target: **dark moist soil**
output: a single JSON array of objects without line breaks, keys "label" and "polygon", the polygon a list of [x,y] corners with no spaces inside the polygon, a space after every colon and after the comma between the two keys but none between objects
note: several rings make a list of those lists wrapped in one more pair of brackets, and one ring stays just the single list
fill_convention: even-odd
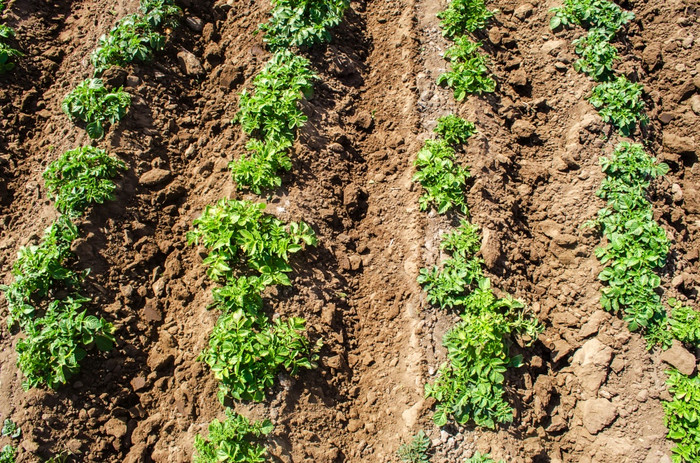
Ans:
[{"label": "dark moist soil", "polygon": [[[310,338],[324,340],[319,368],[291,378],[283,374],[265,404],[238,404],[236,409],[254,418],[270,417],[277,427],[266,443],[275,462],[394,462],[396,448],[423,428],[434,443],[433,462],[460,462],[478,449],[510,462],[669,462],[660,398],[666,397],[664,367],[638,334],[630,334],[622,320],[599,310],[598,260],[592,254],[602,238],[593,230],[580,227],[604,205],[594,194],[603,178],[597,160],[619,141],[585,99],[594,84],[571,68],[575,57],[571,41],[584,32],[580,29],[553,34],[548,27],[550,1],[539,4],[496,0],[491,6],[500,10],[481,37],[499,87],[494,94],[458,102],[434,81],[447,65],[441,57],[448,45],[434,15],[447,4],[437,0],[353,1],[344,23],[333,31],[332,44],[303,51],[320,76],[313,97],[301,104],[310,121],[300,132],[291,173],[284,176],[283,187],[267,196],[268,211],[284,220],[307,220],[319,234],[319,247],[295,255],[293,287],[269,290],[265,299],[271,314],[306,317]],[[232,120],[238,108],[237,99],[269,57],[256,29],[269,15],[268,3],[182,0],[187,17],[202,19],[204,30],[183,25],[171,33],[165,52],[153,62],[110,73],[108,80],[132,93],[134,103],[126,119],[97,144],[129,164],[115,201],[96,208],[80,224],[82,238],[75,243],[75,269],[92,269],[83,291],[95,301],[90,308],[116,324],[117,348],[108,354],[90,353],[79,375],[57,391],[23,391],[14,348],[19,335],[3,329],[0,341],[0,418],[10,417],[23,428],[18,462],[36,462],[67,449],[80,462],[190,462],[193,438],[224,412],[216,397],[217,383],[197,358],[218,315],[208,310],[211,286],[201,262],[203,250],[187,246],[185,234],[205,206],[225,197],[262,198],[236,192],[226,165],[242,153],[246,139]],[[508,374],[508,396],[516,411],[514,423],[496,431],[448,426],[441,431],[430,422],[432,403],[423,399],[423,384],[433,380],[445,353],[440,340],[456,318],[429,306],[415,279],[421,267],[440,261],[439,236],[454,225],[446,219],[418,210],[419,189],[412,181],[414,157],[440,116],[453,111],[475,122],[479,131],[460,156],[473,172],[468,191],[471,219],[483,228],[482,255],[495,287],[525,301],[547,328],[532,348],[515,345],[526,365]],[[17,42],[26,55],[14,71],[0,78],[0,263],[5,284],[18,249],[36,240],[57,214],[43,187],[42,172],[61,152],[89,142],[85,132],[68,121],[59,108],[64,94],[89,75],[88,54],[119,17],[137,10],[137,0],[53,2],[18,0],[10,2],[4,21],[17,29]],[[672,256],[662,273],[665,295],[697,305],[700,208],[697,117],[700,110],[698,8],[690,0],[666,1],[625,2],[638,17],[618,44],[622,59],[618,69],[645,84],[650,124],[643,134],[651,153],[670,164],[672,172],[655,184],[651,195],[657,217],[673,241]],[[176,59],[181,51],[193,52],[207,71],[203,76],[186,75]]]}]

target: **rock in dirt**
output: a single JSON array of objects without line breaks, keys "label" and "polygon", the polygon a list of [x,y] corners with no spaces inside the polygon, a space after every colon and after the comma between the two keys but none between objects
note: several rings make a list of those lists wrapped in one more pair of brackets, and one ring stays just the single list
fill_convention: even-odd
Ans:
[{"label": "rock in dirt", "polygon": [[201,19],[197,17],[191,16],[193,17],[186,17],[185,21],[188,27],[192,30],[196,32],[200,32],[203,30],[204,26],[204,21]]},{"label": "rock in dirt", "polygon": [[154,187],[162,184],[169,180],[170,180],[172,173],[168,170],[156,168],[146,172],[139,177],[139,183],[147,187]]},{"label": "rock in dirt", "polygon": [[514,12],[514,14],[518,19],[523,20],[527,18],[532,15],[534,8],[533,4],[528,3],[524,3],[516,8]]},{"label": "rock in dirt", "polygon": [[609,400],[600,398],[586,401],[582,403],[583,423],[589,433],[596,434],[611,424],[615,420],[618,415],[617,409]]},{"label": "rock in dirt", "polygon": [[661,45],[658,43],[648,43],[643,52],[642,53],[642,63],[644,67],[648,70],[652,70],[661,64],[662,60],[662,54]]},{"label": "rock in dirt", "polygon": [[517,137],[522,140],[531,138],[535,133],[536,129],[534,125],[526,120],[518,120],[513,123],[511,128],[511,132]]},{"label": "rock in dirt", "polygon": [[559,50],[566,45],[566,41],[562,40],[549,40],[542,45],[541,49],[543,53],[553,55],[551,56],[556,56]]},{"label": "rock in dirt", "polygon": [[244,70],[242,66],[236,66],[229,64],[223,64],[219,79],[219,85],[225,90],[231,90],[238,86],[244,82]]},{"label": "rock in dirt", "polygon": [[672,366],[685,375],[689,376],[694,373],[696,366],[696,360],[694,355],[684,348],[680,342],[674,341],[672,347],[661,354],[660,360]]},{"label": "rock in dirt", "polygon": [[126,83],[127,74],[126,70],[122,68],[114,66],[106,70],[101,77],[104,83],[107,87],[114,88],[122,87]]},{"label": "rock in dirt", "polygon": [[488,228],[484,228],[482,244],[480,251],[485,263],[488,268],[494,267],[498,262],[502,255],[501,244],[496,232]]},{"label": "rock in dirt", "polygon": [[197,57],[192,53],[188,51],[180,51],[177,56],[180,66],[185,74],[193,76],[200,76],[205,74],[205,71],[201,63]]},{"label": "rock in dirt", "polygon": [[696,115],[700,115],[700,95],[694,95],[689,101],[692,110]]},{"label": "rock in dirt", "polygon": [[670,151],[674,153],[681,154],[691,154],[695,152],[695,140],[691,137],[685,137],[674,134],[668,132],[664,132],[663,137],[663,146]]},{"label": "rock in dirt", "polygon": [[126,435],[127,431],[127,426],[125,422],[117,418],[113,418],[105,423],[105,433],[112,436],[116,439],[120,439]]},{"label": "rock in dirt", "polygon": [[584,392],[593,397],[597,396],[598,390],[607,377],[608,369],[612,359],[613,350],[595,338],[586,342],[574,355],[572,364],[575,374],[579,381]]},{"label": "rock in dirt", "polygon": [[146,381],[145,377],[141,376],[136,376],[138,377],[133,378],[130,383],[134,392],[138,391],[143,389],[146,385]]},{"label": "rock in dirt", "polygon": [[602,310],[598,310],[593,313],[585,324],[584,324],[579,333],[579,337],[582,339],[589,337],[595,334],[599,331],[601,325],[610,318],[610,315],[606,312]]}]

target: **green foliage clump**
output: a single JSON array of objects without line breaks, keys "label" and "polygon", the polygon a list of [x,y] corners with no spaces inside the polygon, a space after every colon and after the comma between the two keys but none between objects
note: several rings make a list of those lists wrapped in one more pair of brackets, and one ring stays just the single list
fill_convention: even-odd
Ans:
[{"label": "green foliage clump", "polygon": [[294,317],[283,322],[277,318],[271,325],[262,317],[254,318],[245,314],[242,309],[232,312],[224,313],[218,321],[210,337],[209,347],[201,354],[200,359],[209,365],[216,379],[220,381],[218,396],[222,403],[228,396],[238,400],[263,401],[268,388],[272,386],[278,373],[284,370],[295,376],[301,369],[314,369],[316,356],[314,348],[304,336],[305,320]]},{"label": "green foliage clump", "polygon": [[599,28],[603,29],[612,35],[634,18],[634,14],[623,10],[616,4],[608,0],[565,0],[563,6],[551,9],[554,14],[550,22],[550,28],[555,29],[561,26],[568,27],[575,25],[580,25],[589,28]]},{"label": "green foliage clump", "polygon": [[90,300],[77,296],[70,296],[62,300],[55,300],[50,303],[44,315],[24,323],[25,337],[17,343],[18,365],[25,375],[24,388],[47,386],[54,389],[65,383],[69,377],[77,373],[80,368],[79,363],[86,355],[86,350],[94,344],[99,350],[107,351],[112,348],[114,339],[112,335],[114,327],[103,319],[88,315],[81,307]]},{"label": "green foliage clump", "polygon": [[411,442],[402,444],[397,451],[397,455],[401,461],[409,463],[426,463],[430,461],[428,453],[432,442],[430,440],[423,430],[420,430],[413,438]]},{"label": "green foliage clump", "polygon": [[89,136],[94,139],[101,139],[104,135],[104,124],[108,122],[114,124],[120,121],[125,115],[131,103],[131,96],[120,88],[113,92],[106,89],[101,79],[86,79],[67,95],[62,104],[63,111],[73,120],[77,119],[86,123],[86,129]]},{"label": "green foliage clump", "polygon": [[16,449],[11,445],[5,445],[0,452],[0,463],[15,463],[16,453]]},{"label": "green foliage clump", "polygon": [[584,72],[596,81],[607,81],[611,79],[613,75],[613,68],[614,62],[618,57],[617,49],[610,42],[610,36],[608,32],[602,29],[595,28],[590,30],[588,34],[574,41],[575,51],[581,58],[574,63],[574,69],[578,72]]},{"label": "green foliage clump", "polygon": [[9,437],[13,439],[19,438],[21,434],[21,430],[13,420],[9,419],[5,419],[0,434],[4,437]]},{"label": "green foliage clump", "polygon": [[[489,454],[481,454],[479,451],[475,452],[473,456],[467,459],[464,463],[496,463],[490,456]],[[502,459],[499,463],[505,463]]]},{"label": "green foliage clump", "polygon": [[61,217],[49,227],[48,227],[40,244],[24,247],[19,250],[17,259],[13,265],[12,273],[15,279],[10,285],[0,287],[5,294],[9,308],[8,325],[12,326],[18,322],[23,325],[34,317],[37,311],[37,305],[53,291],[64,289],[71,289],[77,286],[82,279],[82,274],[73,271],[65,267],[67,262],[73,255],[70,248],[72,243],[78,236],[78,228],[65,217]]},{"label": "green foliage clump", "polygon": [[454,90],[456,100],[461,101],[469,94],[477,94],[490,93],[495,90],[496,83],[488,74],[488,58],[478,50],[482,43],[474,42],[467,36],[455,37],[455,44],[446,51],[445,58],[450,61],[452,69],[440,75],[437,80],[439,85],[446,85]]},{"label": "green foliage clump", "polygon": [[73,217],[80,216],[91,204],[101,204],[114,198],[114,191],[116,187],[113,181],[120,170],[125,170],[126,166],[123,161],[109,156],[104,150],[90,146],[86,146],[67,151],[58,159],[51,163],[43,175],[49,195],[55,202],[56,207],[60,212]]},{"label": "green foliage clump", "polygon": [[248,153],[230,164],[234,179],[239,185],[246,186],[259,195],[262,190],[282,185],[278,173],[281,169],[287,171],[291,169],[289,154],[295,138],[296,130],[306,122],[307,118],[297,106],[303,95],[310,96],[316,76],[310,69],[309,61],[288,51],[281,51],[275,54],[260,74],[254,78],[254,94],[243,91],[240,97],[240,109],[237,118],[245,132],[256,138],[249,141],[247,145]]},{"label": "green foliage clump", "polygon": [[122,18],[108,34],[100,37],[97,48],[91,55],[90,60],[95,69],[95,76],[100,76],[108,69],[113,66],[124,66],[134,61],[147,62],[152,58],[154,52],[164,49],[165,37],[156,28],[175,25],[182,11],[169,0],[143,0],[140,7],[143,14],[133,14]]},{"label": "green foliage clump", "polygon": [[473,33],[478,30],[483,28],[487,25],[488,21],[495,13],[487,9],[484,0],[452,0],[445,11],[438,13],[437,17],[442,20],[440,25],[443,29],[443,35],[452,38]]},{"label": "green foliage clump", "polygon": [[674,338],[682,342],[696,347],[700,347],[700,312],[688,306],[684,306],[681,302],[675,299],[669,299],[668,302],[671,308],[671,315],[669,319],[670,328],[670,332]]},{"label": "green foliage clump", "polygon": [[509,297],[497,298],[491,288],[489,279],[483,276],[483,261],[475,256],[481,246],[477,227],[463,220],[458,228],[443,239],[441,247],[451,254],[451,258],[431,269],[421,269],[418,281],[427,292],[429,301],[444,308],[458,307],[462,309],[461,322],[445,335],[443,343],[447,349],[447,362],[440,367],[438,379],[431,385],[426,385],[426,396],[434,398],[437,402],[434,422],[440,426],[445,425],[451,415],[461,425],[473,420],[477,425],[494,428],[497,423],[506,423],[512,420],[512,409],[505,399],[504,380],[503,374],[509,366],[519,366],[520,358],[509,358],[510,338],[516,334],[523,334],[535,339],[541,328],[536,320],[523,316],[523,304]]},{"label": "green foliage clump", "polygon": [[349,0],[272,0],[273,8],[272,17],[268,23],[260,26],[265,33],[265,40],[273,51],[285,49],[292,47],[308,47],[318,43],[327,42],[331,39],[329,29],[341,23],[344,14],[350,3]]},{"label": "green foliage clump", "polygon": [[424,268],[420,270],[418,281],[426,292],[428,301],[444,309],[463,306],[466,302],[468,289],[483,277],[482,260],[474,256],[480,249],[480,238],[477,226],[471,224],[465,220],[462,220],[459,228],[444,237],[441,243],[441,247],[452,254],[452,257],[443,262],[441,266],[436,265],[428,269]]},{"label": "green foliage clump", "polygon": [[[15,63],[11,61],[14,58],[23,56],[23,53],[11,46],[7,41],[15,36],[15,30],[3,24],[0,24],[0,75],[5,73],[11,70],[15,67]],[[0,7],[0,13],[2,10]]]},{"label": "green foliage clump", "polygon": [[444,140],[427,140],[425,146],[418,154],[414,164],[418,170],[412,180],[420,182],[426,192],[419,198],[420,210],[427,210],[434,206],[439,214],[443,214],[455,207],[465,214],[468,210],[464,195],[464,188],[467,180],[470,176],[469,170],[456,164],[454,159],[455,155],[454,149]]},{"label": "green foliage clump", "polygon": [[643,125],[647,123],[648,119],[644,112],[645,104],[642,98],[643,88],[641,84],[631,82],[624,76],[618,76],[616,79],[602,83],[594,88],[589,100],[592,105],[597,108],[603,120],[613,124],[623,136],[628,136],[635,131],[637,123]]},{"label": "green foliage clump", "polygon": [[254,463],[261,463],[266,461],[266,450],[258,441],[264,436],[268,435],[273,430],[273,426],[268,420],[252,423],[245,417],[227,409],[225,421],[213,420],[208,427],[209,435],[206,439],[199,435],[195,437],[194,445],[196,452],[193,463],[233,463],[237,462]]},{"label": "green foliage clump", "polygon": [[477,425],[494,429],[497,423],[507,423],[512,421],[512,409],[505,398],[504,373],[508,367],[520,367],[521,357],[509,357],[510,337],[521,332],[535,338],[540,329],[536,320],[523,317],[521,303],[509,297],[498,299],[491,291],[489,278],[482,278],[465,303],[465,311],[461,316],[462,321],[444,335],[443,344],[447,349],[447,362],[442,365],[434,383],[426,385],[426,397],[434,398],[437,402],[433,420],[439,426],[445,426],[450,416],[461,425],[472,421]]},{"label": "green foliage clump", "polygon": [[700,379],[697,375],[690,377],[684,375],[676,370],[671,370],[667,382],[672,399],[663,403],[665,414],[665,424],[669,431],[668,438],[676,442],[677,446],[672,450],[673,454],[672,459],[674,463],[687,463],[700,461]]},{"label": "green foliage clump", "polygon": [[615,312],[623,309],[623,316],[632,331],[658,324],[666,326],[666,318],[660,297],[655,290],[660,284],[660,277],[653,271],[665,264],[670,244],[664,230],[654,219],[651,205],[646,196],[646,191],[652,179],[668,172],[668,166],[658,163],[645,152],[642,145],[623,142],[615,150],[611,157],[601,157],[602,168],[606,176],[597,195],[608,201],[608,206],[600,211],[595,223],[609,240],[607,245],[596,249],[596,255],[602,263],[607,265],[598,277],[609,285],[602,289],[601,304],[607,310]]},{"label": "green foliage clump", "polygon": [[285,224],[274,216],[263,214],[266,204],[223,199],[214,206],[207,206],[200,218],[194,221],[194,230],[188,233],[188,243],[201,244],[210,249],[210,253],[204,261],[209,277],[216,281],[233,278],[233,269],[236,264],[245,264],[274,284],[291,285],[287,275],[292,269],[289,263],[289,255],[300,251],[304,245],[316,245],[316,237],[312,229],[304,222]]},{"label": "green foliage clump", "polygon": [[451,114],[438,118],[436,127],[434,131],[444,139],[448,144],[453,145],[465,144],[469,138],[476,133],[476,129],[475,124],[452,114]]}]

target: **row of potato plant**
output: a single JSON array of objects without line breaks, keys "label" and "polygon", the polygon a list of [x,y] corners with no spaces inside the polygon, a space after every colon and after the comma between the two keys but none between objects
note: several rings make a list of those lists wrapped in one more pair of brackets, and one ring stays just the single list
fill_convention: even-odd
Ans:
[{"label": "row of potato plant", "polygon": [[[19,326],[26,336],[17,343],[18,365],[25,375],[24,387],[58,387],[79,370],[79,363],[86,354],[85,348],[95,345],[102,350],[110,349],[114,340],[112,336],[113,327],[103,319],[87,315],[84,306],[90,301],[77,293],[80,284],[88,272],[75,272],[66,267],[72,258],[71,245],[78,236],[78,229],[72,220],[80,217],[90,205],[102,203],[112,198],[115,186],[112,180],[127,165],[98,148],[87,146],[68,151],[50,165],[44,174],[47,189],[61,215],[46,231],[40,244],[22,248],[13,267],[14,282],[2,288],[8,302],[10,326]],[[121,90],[108,92],[99,79],[87,79],[67,96],[63,103],[63,110],[72,117],[86,121],[88,132],[92,138],[100,138],[104,135],[103,121],[114,123],[123,117],[130,103],[130,96]],[[172,23],[180,11],[170,0],[141,0],[142,15],[131,15],[141,18],[143,23],[155,27]],[[135,36],[123,36],[125,42],[117,41],[112,48],[127,53]],[[113,30],[109,37],[121,28],[122,21]],[[105,35],[100,41],[101,45],[110,41]],[[92,56],[99,55],[100,47]]]},{"label": "row of potato plant", "polygon": [[[462,425],[471,423],[493,429],[498,425],[513,421],[513,411],[505,396],[505,372],[510,367],[519,367],[522,361],[521,355],[511,356],[510,351],[515,339],[534,341],[542,330],[539,322],[528,314],[521,302],[508,295],[498,297],[492,288],[490,279],[484,275],[484,261],[478,256],[481,240],[478,226],[467,221],[468,207],[465,196],[465,187],[470,174],[468,167],[460,165],[456,160],[457,151],[476,131],[474,124],[454,115],[447,115],[438,119],[435,131],[439,138],[426,141],[415,162],[416,172],[414,179],[422,185],[425,193],[418,199],[421,210],[433,209],[440,214],[447,214],[459,220],[459,226],[442,237],[440,248],[451,256],[439,264],[420,270],[418,281],[426,292],[430,304],[459,313],[461,321],[444,335],[443,344],[447,349],[447,361],[441,365],[436,380],[425,387],[426,396],[436,400],[433,421],[443,427],[451,419]],[[481,44],[473,41],[469,35],[485,27],[494,13],[487,9],[483,0],[453,0],[444,11],[438,14],[444,34],[456,43],[444,55],[450,61],[452,69],[438,78],[438,84],[446,84],[453,89],[456,100],[463,100],[468,95],[495,91],[496,83],[487,70],[488,59],[477,50]],[[489,456],[476,453],[467,462],[493,462]]]},{"label": "row of potato plant", "polygon": [[131,96],[121,88],[111,91],[106,88],[100,76],[108,69],[114,66],[124,66],[133,62],[146,62],[152,59],[154,52],[164,49],[166,37],[162,32],[176,26],[182,11],[170,0],[140,0],[140,13],[129,15],[119,20],[109,33],[100,37],[97,48],[91,53],[90,61],[94,68],[94,76],[83,81],[65,97],[61,108],[72,121],[84,122],[86,131],[91,139],[100,139],[104,136],[106,123],[115,124],[123,118],[131,104]]},{"label": "row of potato plant", "polygon": [[[0,75],[14,69],[15,64],[12,60],[15,58],[23,56],[23,53],[18,50],[11,45],[10,41],[15,37],[15,33],[14,29],[4,24],[0,24]],[[5,5],[3,1],[0,1],[0,16],[5,9]]]},{"label": "row of potato plant", "polygon": [[10,285],[2,286],[9,308],[8,324],[11,328],[18,326],[25,336],[17,342],[18,366],[25,376],[24,387],[45,387],[56,388],[65,383],[69,377],[79,371],[81,361],[92,346],[104,351],[111,349],[114,340],[112,325],[101,318],[88,315],[84,307],[91,300],[79,294],[80,286],[87,273],[72,270],[69,264],[73,257],[71,246],[79,234],[73,219],[81,217],[90,206],[112,199],[115,188],[113,180],[126,167],[122,161],[109,156],[102,150],[88,146],[68,151],[49,165],[44,174],[47,189],[61,215],[46,231],[41,243],[20,248],[12,270],[14,280]]},{"label": "row of potato plant", "polygon": [[[273,216],[264,213],[265,203],[225,200],[212,207],[207,207],[188,236],[189,243],[205,245],[210,251],[204,262],[210,279],[224,285],[213,290],[214,306],[222,312],[210,337],[210,345],[200,356],[220,382],[218,397],[226,407],[224,421],[214,420],[209,424],[207,437],[196,435],[195,444],[195,463],[234,462],[265,462],[267,452],[260,440],[274,429],[270,421],[252,422],[229,407],[229,400],[262,402],[281,370],[293,375],[300,370],[315,368],[321,341],[313,345],[305,336],[305,319],[299,318],[270,320],[264,309],[263,290],[273,285],[291,285],[289,255],[316,244],[314,231],[303,222],[285,224]],[[305,48],[330,39],[329,28],[339,24],[349,4],[347,0],[273,0],[272,19],[259,27],[273,56],[253,81],[253,92],[243,91],[236,120],[250,139],[246,146],[248,152],[229,165],[238,188],[247,188],[258,194],[281,185],[280,171],[289,171],[292,166],[290,155],[298,129],[308,120],[298,106],[302,98],[311,96],[316,77],[307,59],[294,53],[293,48]]]},{"label": "row of potato plant", "polygon": [[[602,288],[601,303],[606,310],[622,313],[631,331],[644,331],[650,349],[656,346],[667,348],[676,340],[691,348],[700,347],[700,312],[673,299],[667,300],[670,310],[665,307],[659,292],[661,280],[656,272],[665,266],[671,243],[664,229],[654,220],[652,206],[646,194],[652,179],[665,175],[669,168],[646,153],[643,145],[622,141],[611,156],[601,156],[600,163],[606,176],[597,194],[609,203],[590,224],[598,227],[609,242],[596,250],[596,255],[605,267],[598,277],[608,285]],[[553,9],[552,29],[580,25],[587,29],[587,35],[574,41],[575,51],[581,57],[573,67],[599,82],[588,99],[599,111],[604,121],[610,123],[624,136],[634,135],[637,125],[649,122],[644,112],[643,89],[641,84],[630,82],[625,75],[615,75],[614,64],[618,57],[617,50],[612,43],[616,35],[635,15],[606,0],[566,0],[563,6]],[[669,430],[668,437],[677,443],[673,450],[673,463],[700,461],[700,380],[697,375],[687,376],[671,368],[667,382],[672,399],[664,402],[665,422]]]},{"label": "row of potato plant", "polygon": [[[504,373],[508,367],[520,367],[521,356],[511,357],[509,352],[514,335],[535,340],[540,329],[538,321],[526,315],[523,304],[509,296],[497,297],[491,287],[490,279],[484,275],[483,260],[477,256],[481,240],[478,227],[460,216],[458,228],[442,237],[441,248],[451,256],[439,264],[421,270],[418,280],[427,294],[427,299],[432,305],[459,313],[461,321],[444,335],[443,344],[447,349],[447,362],[441,366],[436,382],[426,385],[426,396],[434,398],[437,403],[433,419],[438,426],[445,426],[451,417],[459,424],[473,423],[493,429],[497,424],[513,421],[512,409],[505,398]],[[452,115],[439,118],[436,130],[440,138],[426,141],[425,147],[418,153],[415,165],[417,169],[414,180],[420,182],[425,191],[420,200],[420,210],[434,209],[439,213],[468,214],[464,189],[470,171],[455,162],[455,144],[464,144],[475,131],[474,124]]]}]

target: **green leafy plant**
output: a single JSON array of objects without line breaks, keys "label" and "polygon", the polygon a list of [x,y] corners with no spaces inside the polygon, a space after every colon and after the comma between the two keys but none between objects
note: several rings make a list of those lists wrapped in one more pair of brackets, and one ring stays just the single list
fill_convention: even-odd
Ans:
[{"label": "green leafy plant", "polygon": [[623,142],[618,146],[610,157],[601,157],[600,163],[606,176],[597,194],[608,202],[608,207],[601,210],[592,225],[598,226],[610,243],[595,250],[595,254],[605,267],[598,277],[609,285],[602,289],[601,304],[605,309],[614,312],[624,310],[623,316],[632,331],[645,327],[656,337],[658,332],[653,325],[666,326],[666,317],[657,288],[660,284],[660,278],[653,270],[664,266],[670,243],[663,228],[654,220],[651,204],[646,197],[646,191],[652,179],[668,172],[668,165],[658,163],[645,152],[642,145]]},{"label": "green leafy plant", "polygon": [[5,445],[0,452],[0,463],[15,463],[16,449],[11,445]]},{"label": "green leafy plant", "polygon": [[469,138],[476,133],[476,128],[474,124],[459,117],[453,114],[451,114],[438,118],[436,127],[434,131],[444,139],[448,144],[453,145],[465,144]]},{"label": "green leafy plant", "polygon": [[[496,463],[490,456],[489,454],[481,454],[480,452],[476,451],[473,456],[467,459],[464,463]],[[502,459],[499,463],[505,463]]]},{"label": "green leafy plant", "polygon": [[144,16],[146,21],[152,28],[167,27],[175,27],[178,23],[183,11],[171,0],[141,0],[140,5],[140,9]]},{"label": "green leafy plant", "polygon": [[602,83],[595,87],[588,101],[597,108],[603,120],[613,124],[623,136],[628,136],[635,131],[637,123],[644,125],[649,121],[644,112],[645,104],[642,98],[643,88],[641,84],[632,83],[624,76],[618,76],[616,79]]},{"label": "green leafy plant", "polygon": [[104,150],[89,146],[85,146],[65,152],[60,158],[51,163],[43,175],[49,195],[54,199],[56,207],[60,212],[75,217],[81,215],[91,204],[101,204],[114,198],[114,191],[116,187],[113,181],[120,171],[126,169],[125,163],[118,159],[108,156]]},{"label": "green leafy plant", "polygon": [[21,430],[13,420],[9,419],[5,419],[2,427],[1,434],[4,437],[9,437],[13,439],[19,438],[21,434]]},{"label": "green leafy plant", "polygon": [[246,418],[226,408],[226,419],[222,422],[215,419],[209,425],[209,435],[206,439],[199,435],[195,437],[194,445],[196,452],[193,463],[261,463],[266,461],[266,450],[258,441],[273,431],[273,426],[268,420],[252,423]]},{"label": "green leafy plant", "polygon": [[630,21],[634,19],[634,14],[623,10],[616,4],[607,0],[565,0],[563,6],[551,9],[554,15],[550,21],[550,28],[555,29],[561,26],[568,27],[575,25],[581,25],[585,27],[601,28],[614,35],[619,29]]},{"label": "green leafy plant", "polygon": [[21,248],[12,270],[14,281],[9,285],[0,287],[5,294],[9,308],[8,325],[13,326],[17,321],[23,326],[36,315],[38,302],[49,296],[50,292],[62,289],[70,289],[76,287],[82,279],[82,274],[66,268],[66,263],[73,255],[70,248],[72,243],[78,236],[77,227],[66,217],[61,217],[46,230],[41,244]]},{"label": "green leafy plant", "polygon": [[442,20],[441,25],[444,36],[452,38],[472,33],[487,26],[488,21],[495,13],[487,9],[484,0],[452,0],[448,5],[447,9],[437,14],[437,17]]},{"label": "green leafy plant", "polygon": [[465,311],[461,316],[462,321],[444,335],[443,344],[447,349],[447,362],[441,366],[435,383],[426,385],[426,397],[434,398],[437,402],[433,420],[439,426],[444,426],[451,415],[461,425],[473,420],[476,425],[493,428],[499,423],[512,422],[512,410],[505,399],[504,378],[503,374],[508,367],[518,367],[522,361],[520,357],[509,358],[510,336],[519,333],[526,334],[534,340],[541,329],[536,320],[524,316],[521,310],[524,305],[510,297],[497,299],[490,288],[490,281],[483,277],[465,304]]},{"label": "green leafy plant", "polygon": [[433,305],[437,305],[444,309],[462,306],[466,303],[468,289],[483,277],[482,260],[474,256],[480,249],[480,239],[477,226],[471,224],[465,220],[461,220],[460,228],[446,235],[441,242],[441,247],[452,254],[452,257],[443,262],[441,267],[436,265],[429,269],[421,269],[417,280],[426,292],[428,301]]},{"label": "green leafy plant", "polygon": [[673,454],[672,459],[674,463],[687,463],[700,461],[700,378],[696,375],[692,377],[685,376],[676,370],[670,370],[667,382],[672,399],[663,403],[665,414],[665,424],[669,431],[668,438],[676,442],[677,446],[672,450]]},{"label": "green leafy plant", "polygon": [[94,346],[103,351],[112,349],[114,339],[112,334],[114,327],[103,319],[88,315],[82,307],[89,299],[74,295],[61,300],[52,300],[43,316],[30,320],[23,325],[25,337],[17,343],[18,365],[26,377],[22,387],[26,389],[45,386],[55,389],[66,382],[68,378],[80,371],[79,362],[85,357],[87,349]]},{"label": "green leafy plant", "polygon": [[248,316],[241,310],[222,314],[211,335],[209,348],[202,352],[200,359],[209,365],[216,379],[220,381],[219,399],[223,402],[227,396],[239,400],[263,401],[268,388],[272,386],[278,373],[283,369],[294,376],[299,370],[315,368],[316,351],[304,336],[305,320],[294,317],[283,322],[277,318],[270,326],[263,317],[256,319]]},{"label": "green leafy plant", "polygon": [[62,104],[63,111],[73,120],[77,119],[86,123],[86,129],[90,138],[99,139],[104,136],[104,124],[108,122],[114,124],[120,121],[125,115],[131,103],[131,96],[121,89],[111,92],[106,89],[101,79],[86,79],[67,95]]},{"label": "green leafy plant", "polygon": [[464,196],[464,188],[470,175],[468,168],[461,167],[454,162],[455,151],[445,140],[427,140],[424,147],[418,154],[415,163],[417,171],[412,180],[420,182],[426,192],[419,198],[420,210],[427,210],[434,206],[439,214],[443,214],[455,207],[465,214],[469,211]]},{"label": "green leafy plant", "polygon": [[437,78],[438,85],[446,85],[454,90],[455,99],[461,101],[469,94],[479,94],[494,92],[496,85],[495,81],[488,75],[488,58],[478,50],[482,43],[474,42],[467,36],[455,37],[455,44],[445,52],[445,58],[451,63],[451,69]]},{"label": "green leafy plant", "polygon": [[341,23],[345,11],[349,6],[350,0],[272,0],[273,7],[272,16],[268,24],[261,25],[260,29],[265,32],[265,40],[270,48],[274,51],[295,47],[308,47],[318,43],[331,41],[329,29]]},{"label": "green leafy plant", "polygon": [[685,343],[696,347],[700,347],[700,312],[688,306],[684,306],[681,302],[672,298],[668,300],[672,311],[669,320],[670,328],[673,338]]},{"label": "green leafy plant", "polygon": [[13,69],[16,65],[11,60],[14,58],[23,56],[23,53],[9,45],[7,41],[15,36],[15,30],[7,26],[0,23],[0,75],[5,73]]},{"label": "green leafy plant", "polygon": [[415,435],[410,443],[405,443],[400,446],[397,452],[397,455],[401,461],[411,463],[426,463],[430,461],[428,452],[432,443],[423,430],[421,430]]},{"label": "green leafy plant", "polygon": [[585,73],[595,80],[600,81],[607,81],[612,78],[614,61],[618,58],[617,50],[610,42],[610,34],[604,29],[595,28],[590,30],[587,35],[576,40],[573,43],[576,53],[582,57],[574,63],[574,68],[577,72],[581,72]]},{"label": "green leafy plant", "polygon": [[315,233],[305,222],[293,222],[286,226],[278,219],[273,216],[264,214],[265,204],[246,201],[237,201],[223,199],[214,206],[207,206],[200,218],[194,221],[194,230],[188,233],[188,243],[201,244],[210,249],[210,253],[203,263],[208,266],[208,275],[214,280],[229,279],[232,275],[232,266],[237,263],[245,264],[275,284],[290,285],[287,274],[292,270],[288,262],[290,254],[300,251],[304,245],[316,245]]},{"label": "green leafy plant", "polygon": [[242,186],[246,186],[259,195],[262,190],[281,185],[281,180],[277,173],[281,170],[289,171],[292,165],[289,156],[295,137],[296,130],[306,122],[307,118],[297,106],[303,95],[310,97],[316,77],[310,70],[309,61],[288,51],[278,51],[253,82],[254,94],[244,90],[240,96],[240,109],[237,118],[246,133],[256,138],[247,143],[248,153],[229,165],[235,181]]}]

